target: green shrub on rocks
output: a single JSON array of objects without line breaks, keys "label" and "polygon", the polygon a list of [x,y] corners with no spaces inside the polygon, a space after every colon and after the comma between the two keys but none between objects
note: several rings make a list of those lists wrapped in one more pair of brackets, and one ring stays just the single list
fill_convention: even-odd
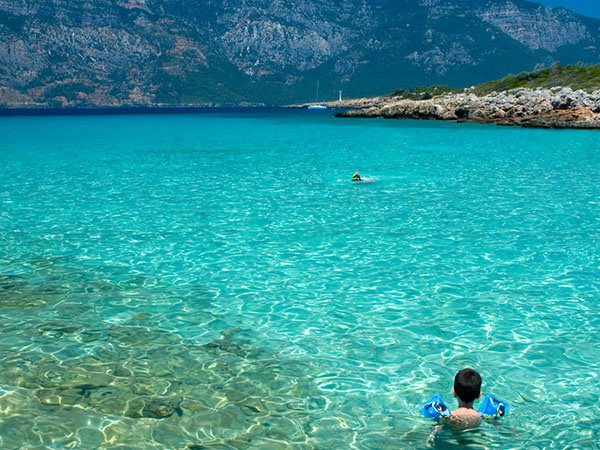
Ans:
[{"label": "green shrub on rocks", "polygon": [[[583,90],[590,92],[600,89],[600,64],[589,66],[573,65],[561,66],[558,62],[550,67],[531,72],[524,72],[508,75],[506,77],[477,85],[470,89],[474,93],[481,96],[496,92],[503,92],[518,88],[527,88],[534,89],[538,88],[569,87],[575,90]],[[457,89],[446,86],[424,86],[416,88],[407,89],[399,88],[387,96],[413,100],[427,100],[440,95],[462,92],[462,89]]]},{"label": "green shrub on rocks", "polygon": [[569,87],[575,90],[581,89],[590,92],[600,88],[600,65],[586,66],[570,65],[562,67],[558,62],[551,67],[531,72],[524,72],[514,75],[509,75],[501,79],[481,84],[475,87],[474,92],[480,95],[485,95],[495,91],[500,92],[523,87],[533,89],[540,88],[565,87]]},{"label": "green shrub on rocks", "polygon": [[448,93],[458,92],[461,90],[445,86],[422,86],[422,87],[406,89],[396,89],[393,93],[388,96],[393,97],[399,97],[404,99],[417,100],[427,100],[432,98],[436,96]]}]

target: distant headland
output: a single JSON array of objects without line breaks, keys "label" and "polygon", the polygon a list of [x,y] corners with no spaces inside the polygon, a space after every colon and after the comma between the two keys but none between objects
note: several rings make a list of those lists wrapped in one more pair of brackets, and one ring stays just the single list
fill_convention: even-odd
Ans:
[{"label": "distant headland", "polygon": [[336,117],[351,117],[416,119],[468,122],[491,123],[502,125],[545,128],[565,128],[600,129],[600,65],[583,67],[575,66],[562,67],[556,64],[549,68],[532,72],[525,72],[475,86],[459,91],[455,89],[440,87],[434,87],[405,90],[399,89],[390,95],[381,97],[345,100],[327,103],[328,107],[351,108],[347,111],[338,113]]}]

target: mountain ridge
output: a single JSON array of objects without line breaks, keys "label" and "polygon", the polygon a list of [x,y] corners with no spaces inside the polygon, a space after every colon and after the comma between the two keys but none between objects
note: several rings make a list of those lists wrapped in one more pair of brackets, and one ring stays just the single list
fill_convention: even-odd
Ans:
[{"label": "mountain ridge", "polygon": [[236,104],[255,103],[278,104],[312,100],[319,81],[323,100],[334,97],[340,89],[348,96],[368,96],[398,88],[430,84],[468,85],[559,61],[593,63],[600,61],[600,20],[577,15],[563,8],[552,9],[522,0],[370,0],[294,0],[204,0],[192,2],[181,0],[88,0],[76,4],[63,0],[0,0],[0,106],[91,106]]}]

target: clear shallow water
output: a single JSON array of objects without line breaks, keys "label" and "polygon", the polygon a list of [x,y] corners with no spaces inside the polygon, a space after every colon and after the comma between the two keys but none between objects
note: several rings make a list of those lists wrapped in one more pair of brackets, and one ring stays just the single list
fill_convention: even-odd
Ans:
[{"label": "clear shallow water", "polygon": [[[419,417],[417,408],[435,392],[442,392],[450,404],[453,374],[466,365],[481,370],[485,391],[511,402],[510,417],[464,433],[441,432],[436,448],[598,448],[600,416],[598,405],[600,364],[600,133],[581,131],[555,131],[404,121],[340,120],[326,113],[293,111],[246,114],[0,118],[0,448],[253,448],[384,449],[425,447],[432,423]],[[355,170],[374,179],[373,183],[347,183]]]}]

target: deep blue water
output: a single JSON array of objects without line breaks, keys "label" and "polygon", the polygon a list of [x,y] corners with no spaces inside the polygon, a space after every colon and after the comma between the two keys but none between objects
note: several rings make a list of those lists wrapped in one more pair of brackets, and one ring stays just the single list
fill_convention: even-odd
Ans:
[{"label": "deep blue water", "polygon": [[[463,433],[442,430],[435,448],[596,448],[600,433],[598,390],[600,370],[600,134],[592,131],[541,130],[433,122],[334,119],[329,112],[268,110],[240,113],[0,118],[0,448],[260,448],[375,449],[424,448],[433,423],[418,416],[418,407],[437,391],[453,406],[452,381],[455,372],[468,365],[482,372],[484,393],[493,393],[511,404],[510,416]],[[357,169],[369,182],[348,182]]]}]

